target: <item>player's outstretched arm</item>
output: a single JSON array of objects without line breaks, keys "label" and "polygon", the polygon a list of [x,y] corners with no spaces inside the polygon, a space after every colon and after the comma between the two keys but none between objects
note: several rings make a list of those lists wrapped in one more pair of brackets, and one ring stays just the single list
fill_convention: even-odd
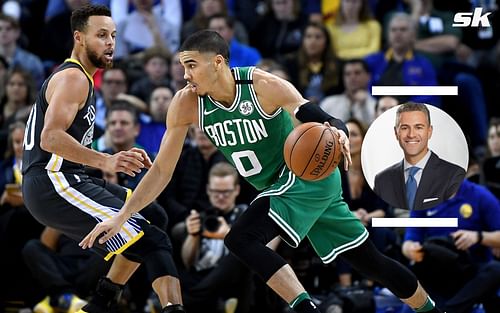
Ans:
[{"label": "player's outstretched arm", "polygon": [[164,189],[170,181],[176,165],[182,151],[183,144],[190,125],[195,122],[197,113],[196,108],[197,100],[195,95],[187,89],[183,89],[176,94],[173,99],[170,106],[167,118],[167,130],[162,141],[159,152],[153,163],[153,164],[134,191],[131,197],[117,214],[110,219],[97,224],[95,228],[79,243],[82,248],[90,248],[101,234],[105,234],[98,240],[101,244],[105,242],[116,234],[125,221],[153,201]]},{"label": "player's outstretched arm", "polygon": [[50,80],[45,96],[49,104],[45,115],[44,126],[41,135],[40,147],[47,152],[56,154],[67,160],[77,163],[91,166],[112,172],[120,171],[135,177],[134,172],[140,172],[147,162],[139,151],[124,151],[114,155],[97,152],[82,145],[66,132],[73,122],[78,112],[85,103],[88,95],[89,85],[87,78],[79,69],[68,69],[58,73]]}]

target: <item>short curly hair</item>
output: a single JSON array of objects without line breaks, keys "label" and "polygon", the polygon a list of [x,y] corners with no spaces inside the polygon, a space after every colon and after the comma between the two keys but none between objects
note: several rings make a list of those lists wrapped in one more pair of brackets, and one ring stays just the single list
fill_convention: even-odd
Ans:
[{"label": "short curly hair", "polygon": [[88,23],[89,16],[106,16],[111,17],[111,12],[109,8],[105,6],[101,5],[86,5],[82,7],[73,11],[71,17],[71,29],[72,33],[75,31],[80,31],[80,32],[84,31]]}]

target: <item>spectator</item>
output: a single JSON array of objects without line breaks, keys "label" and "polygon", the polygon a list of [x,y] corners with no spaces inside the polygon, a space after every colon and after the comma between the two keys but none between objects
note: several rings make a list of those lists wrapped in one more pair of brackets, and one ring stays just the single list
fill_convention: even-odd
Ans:
[{"label": "spectator", "polygon": [[484,161],[482,165],[483,169],[483,182],[490,191],[495,194],[498,199],[500,199],[500,118],[492,118],[489,125],[488,132],[488,137],[487,141],[488,145],[488,157]]},{"label": "spectator", "polygon": [[254,48],[239,42],[234,36],[234,29],[235,21],[232,17],[221,14],[215,14],[209,18],[208,24],[208,28],[216,31],[228,42],[230,58],[229,61],[229,66],[233,67],[254,66],[260,61],[261,57],[260,53]]},{"label": "spectator", "polygon": [[224,239],[231,226],[246,209],[246,205],[236,205],[235,201],[240,189],[238,181],[238,173],[229,163],[218,163],[211,168],[206,189],[212,209],[203,213],[192,210],[186,220],[187,236],[182,245],[182,260],[186,270],[181,280],[186,294],[184,298],[186,307],[191,312],[221,312],[217,309],[218,299],[225,300],[235,296],[238,300],[237,312],[248,312],[250,303],[249,299],[251,288],[251,275],[248,269],[233,256],[229,252],[224,244]]},{"label": "spectator", "polygon": [[292,82],[301,93],[310,101],[317,104],[325,97],[334,94],[340,90],[340,71],[338,62],[332,51],[330,45],[328,32],[324,26],[320,24],[311,23],[306,26],[300,49],[296,52],[286,55],[284,59],[284,64],[291,77]]},{"label": "spectator", "polygon": [[[226,161],[223,156],[202,131],[198,128],[192,128],[191,132],[191,136],[195,142],[195,146],[187,145],[182,153],[170,183],[162,193],[158,199],[159,203],[165,208],[171,222],[171,226],[183,221],[189,214],[191,210],[203,211],[211,206],[205,191],[208,179],[208,173],[211,167],[219,162]],[[176,240],[175,235],[171,239]],[[180,228],[184,230],[185,226]]]},{"label": "spectator", "polygon": [[[197,5],[196,12],[193,18],[189,20],[183,25],[181,33],[181,43],[190,35],[196,32],[196,31],[208,28],[208,22],[210,17],[216,14],[222,14],[226,16],[228,15],[227,5],[225,0],[198,0]],[[234,29],[234,36],[239,42],[244,44],[248,44],[248,34],[243,24],[235,20]]]},{"label": "spectator", "polygon": [[17,41],[21,34],[20,24],[13,18],[2,13],[0,13],[0,54],[5,60],[11,70],[15,67],[20,67],[30,73],[36,82],[37,87],[41,87],[42,84],[45,78],[45,74],[43,66],[39,57],[25,50],[18,46]]},{"label": "spectator", "polygon": [[298,50],[302,41],[302,30],[308,21],[300,14],[300,5],[299,0],[268,0],[268,5],[270,9],[267,14],[261,17],[256,27],[251,35],[251,45],[257,48],[264,58],[272,58],[278,61],[282,61],[283,56],[288,53],[294,52]]},{"label": "spectator", "polygon": [[22,251],[24,259],[32,274],[42,286],[47,296],[32,309],[36,313],[43,313],[60,312],[75,313],[88,302],[81,299],[86,297],[97,283],[100,277],[107,272],[108,267],[97,254],[81,249],[74,241],[50,227],[45,227],[39,239],[32,239],[26,243]]},{"label": "spectator", "polygon": [[27,241],[33,238],[38,238],[43,229],[42,225],[34,219],[25,206],[21,189],[22,179],[21,167],[23,150],[23,143],[25,124],[21,122],[14,122],[9,128],[7,151],[0,165],[0,244],[6,253],[0,259],[0,276],[3,282],[9,282],[0,287],[0,308],[5,300],[21,300],[26,306],[37,301],[38,286],[26,266],[21,253],[23,247]]},{"label": "spectator", "polygon": [[[106,136],[109,140],[110,146],[104,150],[99,151],[110,154],[114,154],[121,151],[125,151],[136,147],[144,149],[135,142],[140,130],[137,111],[126,101],[122,100],[116,100],[108,110],[106,116]],[[121,185],[130,189],[134,189],[148,170],[144,170],[132,176],[122,173],[119,174],[119,180]],[[149,151],[146,151],[151,159],[153,158]]]},{"label": "spectator", "polygon": [[362,59],[355,59],[345,62],[343,69],[343,78],[345,90],[342,94],[327,97],[321,101],[320,105],[322,109],[331,115],[345,121],[351,118],[356,118],[367,126],[375,119],[375,109],[376,99],[372,97],[368,91],[368,84],[370,80],[370,73],[367,65]]},{"label": "spectator", "polygon": [[334,23],[327,24],[331,35],[331,43],[335,53],[340,59],[345,60],[365,57],[370,54],[375,53],[380,51],[381,37],[381,27],[378,21],[372,18],[368,0],[340,0],[340,13]]},{"label": "spectator", "polygon": [[499,298],[496,293],[500,285],[500,261],[491,261],[492,257],[491,248],[500,248],[500,203],[487,189],[468,180],[464,180],[455,196],[435,207],[422,211],[411,210],[410,217],[458,218],[458,229],[434,227],[408,228],[406,232],[402,250],[404,255],[414,264],[412,268],[424,287],[432,293],[438,304],[448,313],[471,312],[473,304],[482,303],[486,313],[498,311]]},{"label": "spectator", "polygon": [[[413,45],[415,38],[415,25],[410,16],[404,13],[397,13],[390,19],[388,34],[389,47],[385,52],[381,52],[369,55],[365,59],[372,73],[370,87],[375,85],[384,86],[404,85],[407,86],[437,86],[437,80],[436,73],[431,63],[424,57],[415,53]],[[409,101],[422,102],[437,105],[440,103],[438,98],[434,96],[421,96],[401,97],[397,97],[398,101],[403,102]]]},{"label": "spectator", "polygon": [[400,104],[399,103],[397,99],[391,96],[383,96],[377,100],[375,108],[375,118],[377,118],[383,113],[391,108],[396,106]]},{"label": "spectator", "polygon": [[184,69],[179,60],[179,54],[177,51],[172,57],[170,61],[169,73],[170,81],[170,85],[169,85],[172,91],[176,92],[186,86],[186,81],[184,78]]},{"label": "spectator", "polygon": [[26,122],[34,100],[35,94],[35,86],[30,74],[20,68],[15,68],[10,70],[6,78],[5,85],[5,93],[0,102],[0,107],[2,110],[0,117],[0,143],[5,143],[0,146],[0,154],[4,154],[5,150],[9,127],[14,122],[19,121]]},{"label": "spectator", "polygon": [[70,27],[71,13],[75,10],[87,4],[89,4],[90,0],[65,0],[66,6],[70,9],[63,11],[49,19],[46,23],[38,43],[38,52],[44,62],[44,66],[49,70],[62,63],[70,54],[73,44],[73,34]]},{"label": "spectator", "polygon": [[168,108],[173,97],[173,94],[170,88],[166,87],[158,87],[152,91],[149,108],[150,115],[141,115],[140,120],[140,132],[136,142],[143,147],[147,151],[153,154],[157,154],[159,150],[161,141],[166,130],[166,119]]},{"label": "spectator", "polygon": [[118,24],[116,41],[115,56],[118,60],[153,47],[160,47],[166,49],[170,54],[178,49],[180,43],[179,38],[178,28],[172,27],[162,15],[161,7],[153,7],[153,0],[132,0],[136,10],[130,13],[127,17]]},{"label": "spectator", "polygon": [[169,86],[169,81],[167,77],[169,60],[170,56],[165,50],[159,47],[155,47],[145,51],[142,59],[143,61],[143,65],[146,76],[134,82],[131,87],[130,93],[145,102],[149,102],[152,91],[157,87],[162,86]]}]

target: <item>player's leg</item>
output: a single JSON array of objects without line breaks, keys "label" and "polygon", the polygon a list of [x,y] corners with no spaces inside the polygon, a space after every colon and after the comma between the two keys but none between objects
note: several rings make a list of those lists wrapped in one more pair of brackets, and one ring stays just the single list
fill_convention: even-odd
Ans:
[{"label": "player's leg", "polygon": [[[151,204],[143,210],[145,217],[151,220],[151,224],[157,226],[158,228],[147,225],[142,225],[143,230],[148,234],[147,239],[143,238],[124,253],[130,260],[121,255],[117,255],[111,269],[107,276],[112,281],[118,284],[124,285],[125,283],[142,262],[144,262],[153,288],[160,300],[162,307],[166,308],[169,303],[168,312],[183,312],[180,284],[172,257],[171,243],[167,235],[157,229],[165,230],[168,222],[168,218],[162,208],[157,205]],[[105,189],[125,202],[130,195],[130,191],[121,186],[109,183],[92,177],[92,181]]]},{"label": "player's leg", "polygon": [[404,302],[417,312],[440,312],[436,307],[426,292],[418,282],[416,276],[409,270],[398,262],[384,255],[376,249],[370,240],[366,240],[362,244],[343,253],[342,257],[349,262],[349,264],[361,274],[368,278],[376,281],[386,287]]},{"label": "player's leg", "polygon": [[281,256],[266,246],[266,244],[279,235],[286,236],[276,224],[268,215],[270,204],[269,197],[262,197],[255,200],[241,217],[237,221],[233,226],[228,234],[225,238],[225,243],[229,250],[234,254],[245,264],[259,275],[267,284],[272,289],[298,312],[319,312],[305,291],[292,269]]}]

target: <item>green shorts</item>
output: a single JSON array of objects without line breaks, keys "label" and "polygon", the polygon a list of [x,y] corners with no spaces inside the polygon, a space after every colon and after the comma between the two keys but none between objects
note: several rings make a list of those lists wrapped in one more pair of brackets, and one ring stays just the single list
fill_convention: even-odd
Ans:
[{"label": "green shorts", "polygon": [[319,181],[306,181],[296,177],[292,172],[285,168],[276,182],[257,196],[259,197],[270,196],[270,209],[268,214],[287,235],[281,238],[292,247],[297,247],[302,240],[307,236],[316,252],[325,264],[331,262],[341,253],[356,247],[363,243],[368,237],[368,232],[361,222],[354,216],[343,199],[340,173],[338,168],[328,177]]}]

